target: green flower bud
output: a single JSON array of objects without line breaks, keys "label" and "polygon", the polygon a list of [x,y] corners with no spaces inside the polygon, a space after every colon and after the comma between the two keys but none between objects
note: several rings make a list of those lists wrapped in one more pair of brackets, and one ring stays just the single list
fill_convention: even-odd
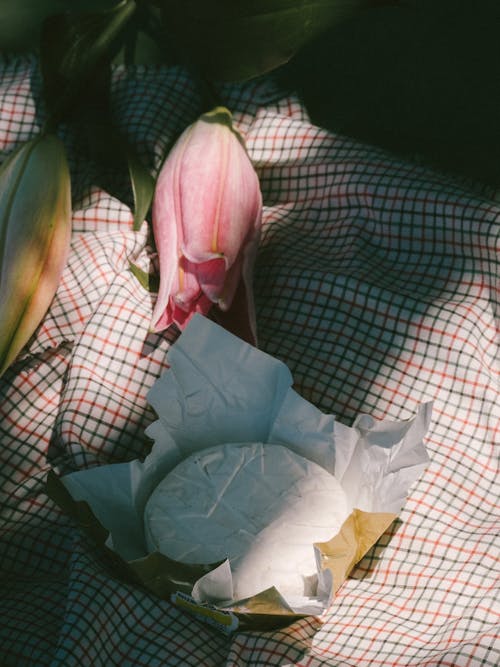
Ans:
[{"label": "green flower bud", "polygon": [[32,335],[47,311],[56,291],[68,255],[71,233],[71,204],[70,177],[63,143],[54,135],[48,134],[28,141],[10,155],[0,167],[0,376],[10,366]]}]

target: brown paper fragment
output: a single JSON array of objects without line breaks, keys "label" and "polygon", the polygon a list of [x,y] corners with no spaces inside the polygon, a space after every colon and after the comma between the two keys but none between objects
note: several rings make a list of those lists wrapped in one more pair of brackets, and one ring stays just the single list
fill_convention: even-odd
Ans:
[{"label": "brown paper fragment", "polygon": [[228,608],[235,612],[250,613],[289,614],[293,612],[287,603],[275,587],[271,587],[249,598],[237,601],[231,604]]},{"label": "brown paper fragment", "polygon": [[321,552],[321,563],[323,568],[327,568],[333,573],[333,590],[335,594],[354,567],[377,541],[397,517],[395,513],[377,513],[365,512],[358,509],[354,509],[342,526],[338,534],[332,539],[327,542],[319,542],[314,544]]},{"label": "brown paper fragment", "polygon": [[205,565],[188,565],[169,558],[158,552],[154,552],[143,558],[127,562],[146,588],[160,597],[169,599],[171,594],[178,591],[189,594],[198,579],[220,565],[220,563]]},{"label": "brown paper fragment", "polygon": [[295,621],[306,617],[308,614],[298,614],[291,609],[275,587],[271,587],[250,598],[236,602],[226,607],[236,615],[240,623],[240,627],[247,629],[258,628],[262,630],[285,626]]},{"label": "brown paper fragment", "polygon": [[88,537],[92,540],[106,560],[109,568],[113,575],[119,577],[128,583],[141,587],[143,583],[127,562],[105,544],[109,533],[99,521],[86,501],[75,501],[57,475],[51,469],[47,475],[45,488],[48,496],[62,509],[64,513],[72,518]]},{"label": "brown paper fragment", "polygon": [[91,537],[96,544],[101,545],[105,543],[109,533],[96,518],[88,503],[84,501],[75,501],[65,487],[56,474],[52,470],[48,472],[46,480],[46,494],[68,515]]}]

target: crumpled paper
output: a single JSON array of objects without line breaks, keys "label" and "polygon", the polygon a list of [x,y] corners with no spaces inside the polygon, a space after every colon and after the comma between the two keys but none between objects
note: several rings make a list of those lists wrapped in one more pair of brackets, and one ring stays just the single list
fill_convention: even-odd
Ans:
[{"label": "crumpled paper", "polygon": [[430,421],[431,403],[422,403],[413,419],[398,421],[378,421],[362,413],[350,428],[321,412],[292,389],[292,375],[284,363],[249,345],[201,315],[195,315],[168,353],[169,368],[154,384],[147,397],[159,418],[145,431],[155,442],[146,460],[103,466],[67,475],[60,479],[74,501],[86,501],[99,524],[109,532],[106,546],[125,561],[146,586],[163,596],[177,589],[192,596],[181,602],[185,606],[221,601],[230,589],[231,570],[228,561],[201,569],[182,566],[158,554],[147,555],[143,525],[144,507],[153,489],[176,464],[190,454],[208,447],[229,442],[257,442],[281,444],[323,467],[341,482],[353,512],[337,535],[329,542],[314,545],[318,570],[318,593],[314,598],[281,599],[272,588],[251,600],[237,601],[229,608],[245,617],[313,614],[320,615],[352,568],[399,514],[412,484],[421,476],[429,461],[423,442]]}]

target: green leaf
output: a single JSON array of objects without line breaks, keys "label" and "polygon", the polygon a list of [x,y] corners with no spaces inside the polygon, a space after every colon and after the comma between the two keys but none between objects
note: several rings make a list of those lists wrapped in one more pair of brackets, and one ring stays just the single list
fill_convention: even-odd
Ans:
[{"label": "green leaf", "polygon": [[17,52],[22,51],[34,51],[38,50],[41,28],[44,20],[49,16],[66,11],[70,3],[72,12],[83,11],[102,11],[104,7],[116,4],[116,0],[66,0],[0,0],[0,49]]},{"label": "green leaf", "polygon": [[287,62],[297,50],[327,28],[349,16],[368,4],[370,0],[252,0],[208,2],[204,0],[160,0],[163,20],[167,31],[184,60],[198,68],[209,77],[224,80],[244,80],[260,75]]},{"label": "green leaf", "polygon": [[134,18],[130,23],[124,42],[124,46],[114,59],[113,63],[126,65],[135,64],[152,65],[173,63],[172,55],[166,47],[166,34],[162,27],[160,14],[157,8],[143,2],[138,3]]},{"label": "green leaf", "polygon": [[133,228],[135,231],[139,230],[149,210],[153,197],[155,185],[155,181],[149,172],[143,164],[138,158],[135,153],[130,150],[128,153],[128,166],[134,201],[134,223]]},{"label": "green leaf", "polygon": [[113,6],[97,13],[66,13],[48,17],[43,26],[40,49],[40,60],[46,101],[53,122],[57,122],[62,118],[85,97],[99,71],[106,67],[121,47],[124,31],[136,8],[134,0],[121,0]]},{"label": "green leaf", "polygon": [[158,293],[159,283],[159,277],[155,274],[151,274],[146,272],[136,265],[130,262],[129,263],[129,268],[132,273],[136,278],[141,285],[143,287],[149,292],[154,293]]},{"label": "green leaf", "polygon": [[154,181],[135,153],[117,131],[110,109],[110,64],[135,25],[131,19],[136,15],[136,3],[132,0],[115,1],[114,5],[92,13],[80,13],[72,12],[51,17],[45,23],[42,42],[41,61],[46,98],[49,109],[49,127],[64,119],[71,120],[87,154],[105,169],[119,170],[128,168],[134,200],[134,230],[139,229],[149,210],[154,190]]},{"label": "green leaf", "polygon": [[[133,197],[133,208],[134,216],[133,227],[134,231],[139,230],[149,211],[153,197],[155,185],[155,181],[149,171],[138,156],[133,146],[120,133],[117,129],[108,107],[104,103],[105,97],[104,92],[99,103],[97,99],[94,104],[84,105],[74,119],[78,135],[84,144],[82,148],[102,169],[102,176],[113,176],[119,173],[125,175],[127,170]],[[102,187],[112,192],[112,178],[110,182],[102,183]],[[94,110],[101,108],[101,115],[95,115]],[[117,197],[124,196],[117,193]]]}]

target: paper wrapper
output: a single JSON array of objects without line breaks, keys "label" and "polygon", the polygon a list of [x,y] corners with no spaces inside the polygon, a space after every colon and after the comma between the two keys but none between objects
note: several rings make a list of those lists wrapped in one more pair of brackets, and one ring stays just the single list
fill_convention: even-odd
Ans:
[{"label": "paper wrapper", "polygon": [[[115,573],[163,598],[170,599],[182,608],[227,633],[240,628],[269,629],[285,625],[306,615],[320,616],[330,604],[332,597],[355,566],[397,517],[405,501],[410,487],[420,476],[429,463],[423,440],[430,421],[431,403],[422,404],[413,419],[401,421],[377,421],[367,415],[359,415],[351,428],[336,421],[332,415],[325,415],[293,390],[291,372],[283,363],[247,344],[204,317],[196,315],[168,353],[169,368],[151,388],[147,398],[159,417],[145,432],[155,441],[151,452],[144,460],[98,467],[57,478],[53,472],[48,475],[47,488],[49,495],[85,529],[108,555],[110,564]],[[247,600],[219,604],[231,589],[231,569],[228,561],[200,566],[184,565],[157,553],[147,554],[143,524],[144,507],[152,491],[171,469],[190,454],[215,445],[235,442],[258,442],[280,444],[323,467],[341,482],[352,511],[339,532],[328,541],[311,545],[316,557],[318,584],[316,597],[285,599],[273,587]]]}]

